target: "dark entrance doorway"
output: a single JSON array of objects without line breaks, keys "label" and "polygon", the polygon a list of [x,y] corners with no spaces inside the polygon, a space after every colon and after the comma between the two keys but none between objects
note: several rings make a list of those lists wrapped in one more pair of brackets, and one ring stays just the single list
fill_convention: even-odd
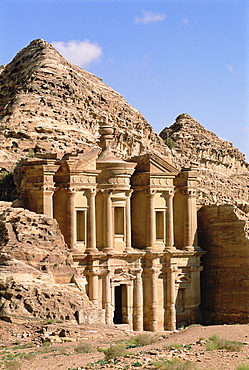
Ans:
[{"label": "dark entrance doorway", "polygon": [[123,292],[125,285],[120,285],[115,287],[115,292],[114,290],[115,298],[115,303],[114,318],[113,320],[114,324],[122,324],[123,322],[122,308],[123,304],[123,299],[122,299],[124,295]]}]

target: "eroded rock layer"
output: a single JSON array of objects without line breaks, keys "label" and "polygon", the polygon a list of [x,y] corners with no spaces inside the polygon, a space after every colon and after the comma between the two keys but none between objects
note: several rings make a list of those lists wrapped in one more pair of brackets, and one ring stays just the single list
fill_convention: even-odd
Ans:
[{"label": "eroded rock layer", "polygon": [[198,213],[199,227],[199,244],[207,252],[203,259],[202,286],[202,298],[203,320],[205,324],[244,323],[248,323],[249,317],[248,309],[249,295],[249,281],[248,277],[249,263],[249,220],[246,214],[235,206],[231,205],[209,205],[201,208]]},{"label": "eroded rock layer", "polygon": [[2,71],[0,75],[0,139],[2,143],[0,154],[0,160],[2,167],[9,169],[22,157],[26,157],[35,153],[55,152],[61,157],[66,153],[82,150],[86,146],[95,145],[98,134],[98,122],[104,114],[115,129],[116,153],[123,157],[145,153],[148,149],[157,151],[168,156],[169,151],[161,138],[156,134],[140,112],[128,104],[121,95],[102,82],[100,78],[68,62],[49,44],[42,40],[34,40],[27,47],[20,51],[12,61]]},{"label": "eroded rock layer", "polygon": [[48,218],[20,208],[11,208],[9,203],[3,201],[0,205],[0,309],[0,318],[10,321],[14,319],[43,318],[59,320],[80,320],[84,322],[100,321],[98,310],[94,309],[84,290],[84,284],[80,284],[83,277],[80,277],[57,224],[56,220]]},{"label": "eroded rock layer", "polygon": [[175,145],[172,150],[173,154],[173,163],[177,166],[197,166],[197,169],[200,181],[199,190],[199,204],[210,204],[214,203],[219,204],[227,203],[234,204],[238,204],[248,202],[249,165],[245,160],[245,156],[229,142],[221,140],[213,133],[207,130],[195,120],[187,114],[181,114],[176,119],[175,123],[161,132],[160,135],[164,140],[172,140],[171,144]]}]

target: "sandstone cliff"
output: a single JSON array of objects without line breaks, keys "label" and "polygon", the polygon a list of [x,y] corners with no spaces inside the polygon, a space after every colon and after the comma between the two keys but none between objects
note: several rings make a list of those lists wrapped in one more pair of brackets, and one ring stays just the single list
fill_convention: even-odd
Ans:
[{"label": "sandstone cliff", "polygon": [[23,209],[10,207],[10,203],[0,202],[0,209],[0,318],[10,321],[21,319],[37,318],[74,321],[80,317],[82,322],[82,311],[84,318],[83,322],[99,321],[99,312],[93,307],[84,290],[84,282],[81,283],[84,278],[80,276],[65,243],[56,221]]},{"label": "sandstone cliff", "polygon": [[153,130],[141,113],[127,103],[121,95],[102,82],[100,78],[68,62],[49,44],[42,40],[34,40],[27,47],[20,51],[12,61],[2,69],[0,76],[0,138],[2,145],[0,153],[0,167],[10,170],[21,157],[31,156],[35,153],[53,152],[62,157],[64,153],[68,153],[81,150],[85,147],[96,143],[98,135],[98,122],[104,114],[113,125],[116,144],[115,151],[120,157],[127,157],[144,153],[148,150],[156,150],[162,154],[169,155],[170,151],[159,136]]},{"label": "sandstone cliff", "polygon": [[249,281],[248,275],[249,263],[249,220],[245,213],[233,205],[222,205],[217,207],[216,205],[209,205],[201,208],[198,213],[199,233],[199,243],[203,249],[207,252],[203,259],[202,286],[202,298],[203,320],[205,324],[244,323],[248,323]]},{"label": "sandstone cliff", "polygon": [[186,166],[197,166],[198,174],[200,179],[198,204],[208,204],[212,203],[221,204],[225,203],[238,204],[248,202],[249,165],[245,160],[245,156],[229,142],[221,140],[213,133],[207,130],[195,120],[187,114],[181,114],[176,119],[175,123],[161,132],[160,135],[166,142],[170,137],[173,141],[174,148],[172,148],[173,156],[173,162],[177,167]]}]

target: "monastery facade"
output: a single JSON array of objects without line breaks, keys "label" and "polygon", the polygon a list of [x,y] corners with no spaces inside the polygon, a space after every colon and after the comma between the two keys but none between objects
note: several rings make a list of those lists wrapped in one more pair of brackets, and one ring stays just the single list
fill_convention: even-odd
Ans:
[{"label": "monastery facade", "polygon": [[173,330],[183,325],[199,322],[200,288],[200,258],[204,253],[197,244],[197,220],[196,199],[197,175],[192,168],[184,168],[180,172],[164,159],[153,153],[146,154],[132,158],[128,161],[124,161],[114,155],[111,150],[114,129],[105,122],[100,125],[100,139],[99,144],[102,149],[92,149],[76,156],[64,156],[60,161],[51,155],[41,159],[30,159],[23,163],[22,193],[25,207],[37,213],[42,213],[57,220],[61,231],[77,265],[84,278],[86,293],[93,304],[101,313],[103,320],[106,324],[128,324],[130,329],[138,331],[146,330],[153,331]]}]

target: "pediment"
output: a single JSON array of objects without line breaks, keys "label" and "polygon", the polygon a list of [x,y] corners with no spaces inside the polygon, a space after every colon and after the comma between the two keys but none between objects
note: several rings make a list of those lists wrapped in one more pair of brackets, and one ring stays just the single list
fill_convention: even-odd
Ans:
[{"label": "pediment", "polygon": [[66,164],[70,172],[79,172],[91,170],[96,170],[96,161],[99,154],[99,148],[95,148],[90,150],[76,156],[69,156],[66,160]]},{"label": "pediment", "polygon": [[177,277],[176,283],[189,283],[191,280],[189,277],[184,274],[179,274]]},{"label": "pediment", "polygon": [[149,153],[144,155],[132,158],[130,159],[134,162],[138,162],[135,171],[136,173],[141,172],[148,172],[152,174],[166,174],[177,175],[179,172],[176,168],[164,159],[156,154],[154,153]]}]

